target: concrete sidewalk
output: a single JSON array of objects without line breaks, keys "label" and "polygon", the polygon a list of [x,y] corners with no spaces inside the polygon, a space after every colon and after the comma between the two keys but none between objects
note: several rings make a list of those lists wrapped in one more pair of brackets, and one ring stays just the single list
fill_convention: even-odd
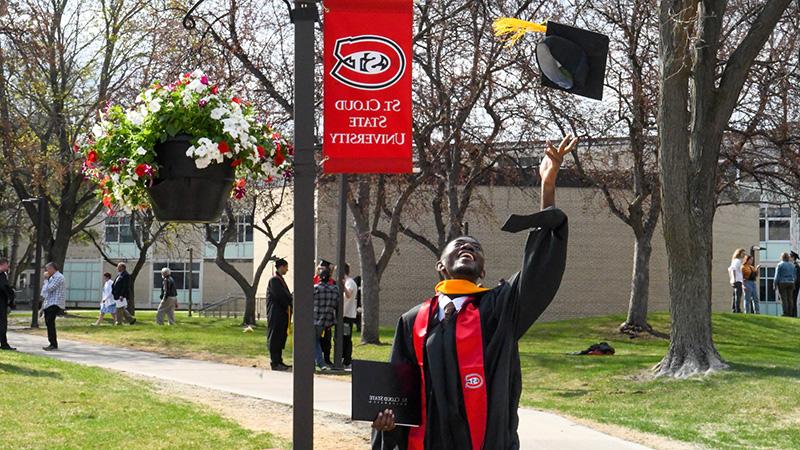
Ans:
[{"label": "concrete sidewalk", "polygon": [[[60,350],[46,353],[41,348],[47,344],[46,337],[9,332],[9,340],[19,351],[56,358],[60,360],[121,371],[215,390],[287,404],[292,404],[292,374],[288,373],[196,360],[172,358],[159,354],[59,339]],[[585,450],[647,450],[648,448],[594,430],[553,414],[535,410],[520,408],[519,413],[520,422],[518,430],[522,449]],[[315,409],[348,417],[351,411],[351,388],[349,383],[316,376],[314,391]]]}]

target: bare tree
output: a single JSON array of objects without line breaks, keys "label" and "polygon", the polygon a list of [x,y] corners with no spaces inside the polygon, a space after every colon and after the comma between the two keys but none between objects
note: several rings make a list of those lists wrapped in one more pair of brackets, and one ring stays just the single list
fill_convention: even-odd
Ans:
[{"label": "bare tree", "polygon": [[[239,231],[237,227],[237,215],[230,201],[226,207],[225,212],[225,223],[221,227],[219,233],[214,233],[214,229],[210,224],[205,225],[205,232],[206,238],[216,249],[215,262],[220,269],[235,280],[244,293],[245,299],[245,311],[243,317],[243,326],[250,325],[256,325],[256,293],[261,279],[269,261],[273,259],[274,252],[281,239],[293,228],[293,222],[283,225],[279,228],[275,228],[273,223],[285,207],[288,195],[289,180],[283,180],[279,185],[260,188],[246,199],[248,207],[246,218],[248,226],[262,234],[267,239],[267,249],[261,257],[252,276],[242,273],[226,259],[225,252],[226,247],[229,243],[236,242]],[[244,205],[241,205],[238,209],[240,212]]]},{"label": "bare tree", "polygon": [[660,376],[683,377],[727,368],[713,343],[711,321],[711,274],[713,223],[716,207],[719,157],[723,136],[751,67],[778,22],[789,7],[790,0],[770,0],[751,5],[733,20],[747,32],[729,54],[722,54],[723,22],[730,18],[726,12],[727,0],[661,0],[659,12],[660,48],[660,92],[658,120],[664,232],[668,256],[672,325],[670,347],[655,371]]},{"label": "bare tree", "polygon": [[[127,309],[133,316],[136,312],[135,299],[135,283],[138,276],[145,265],[151,248],[163,238],[170,225],[166,223],[161,223],[157,221],[152,211],[150,209],[143,211],[134,211],[130,214],[128,224],[133,241],[138,250],[138,256],[133,267],[130,272],[130,290]],[[98,240],[94,229],[89,227],[83,230],[83,235],[90,240],[106,262],[115,266],[121,262],[125,262],[120,259],[109,256],[108,245]]]}]

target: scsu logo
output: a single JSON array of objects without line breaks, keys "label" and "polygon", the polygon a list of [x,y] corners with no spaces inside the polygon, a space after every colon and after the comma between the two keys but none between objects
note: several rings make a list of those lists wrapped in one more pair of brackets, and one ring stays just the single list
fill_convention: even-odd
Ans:
[{"label": "scsu logo", "polygon": [[469,389],[477,389],[483,386],[484,382],[483,377],[477,373],[473,373],[465,376],[464,383],[465,387]]},{"label": "scsu logo", "polygon": [[366,90],[380,90],[391,86],[397,82],[405,72],[407,64],[405,55],[399,45],[385,37],[373,35],[363,35],[351,37],[344,37],[336,40],[334,52],[336,63],[331,71],[331,75],[337,80],[346,85],[354,88]]}]

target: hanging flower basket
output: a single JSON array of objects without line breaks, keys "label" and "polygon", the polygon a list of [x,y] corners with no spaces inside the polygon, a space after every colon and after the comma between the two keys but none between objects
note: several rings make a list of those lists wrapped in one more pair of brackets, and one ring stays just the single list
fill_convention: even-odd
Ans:
[{"label": "hanging flower basket", "polygon": [[133,107],[126,110],[117,105],[106,108],[82,148],[76,144],[76,150],[85,153],[84,172],[89,179],[97,184],[97,192],[110,212],[152,208],[157,218],[164,222],[212,222],[217,221],[229,197],[240,198],[244,196],[247,180],[272,180],[278,177],[291,175],[291,148],[280,134],[263,121],[259,121],[252,105],[235,96],[221,93],[200,70],[184,75],[169,85],[155,83],[139,95]]}]

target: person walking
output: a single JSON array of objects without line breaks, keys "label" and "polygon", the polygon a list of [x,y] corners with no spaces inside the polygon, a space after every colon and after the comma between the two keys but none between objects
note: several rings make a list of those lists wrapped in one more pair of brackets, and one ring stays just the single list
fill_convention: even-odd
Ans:
[{"label": "person walking", "polygon": [[740,248],[735,251],[732,257],[731,263],[728,269],[730,282],[733,290],[732,295],[732,313],[742,313],[743,282],[744,280],[742,271],[743,261],[746,251]]},{"label": "person walking", "polygon": [[781,256],[781,261],[777,266],[775,276],[775,282],[776,288],[781,299],[783,310],[783,316],[788,317],[796,317],[796,306],[794,294],[794,290],[796,275],[794,266],[790,261],[790,257],[789,253],[785,252]]},{"label": "person walking", "polygon": [[356,298],[358,287],[354,279],[350,277],[350,265],[345,263],[344,268],[343,319],[343,360],[342,362],[346,370],[351,369],[353,347],[352,340],[353,329],[357,322],[357,302]]},{"label": "person walking", "polygon": [[742,271],[744,282],[743,286],[745,298],[745,312],[749,314],[759,314],[759,301],[757,291],[758,285],[757,281],[758,277],[758,273],[760,266],[753,266],[754,259],[752,255],[747,255],[744,260]]},{"label": "person walking", "polygon": [[313,297],[314,303],[314,321],[316,336],[315,363],[320,370],[325,371],[330,369],[330,365],[326,363],[323,354],[320,337],[328,330],[332,327],[335,322],[339,293],[338,286],[329,283],[331,273],[328,268],[323,268],[319,274],[319,282],[314,287]]},{"label": "person walking", "polygon": [[16,349],[10,346],[7,337],[7,328],[8,316],[12,307],[14,306],[14,291],[9,282],[7,273],[9,269],[9,260],[6,258],[0,258],[0,350],[14,351]]},{"label": "person walking", "polygon": [[66,289],[65,278],[59,271],[55,262],[48,262],[45,267],[45,271],[43,274],[44,280],[41,292],[42,298],[42,305],[40,313],[44,315],[47,331],[49,346],[42,348],[48,351],[58,350],[58,345],[56,327],[56,317],[65,311]]},{"label": "person walking", "polygon": [[795,281],[794,290],[795,300],[793,304],[794,317],[798,317],[798,301],[800,301],[800,256],[799,254],[791,250],[790,255],[793,260],[795,271]]},{"label": "person walking", "polygon": [[115,301],[116,310],[115,319],[115,324],[120,325],[123,320],[128,322],[131,325],[135,324],[136,320],[127,310],[128,304],[128,299],[130,295],[130,274],[127,272],[125,263],[119,263],[117,266],[118,273],[112,284],[112,294]]},{"label": "person walking", "polygon": [[103,280],[102,297],[100,305],[100,311],[98,319],[92,326],[97,326],[101,325],[106,313],[109,314],[114,318],[116,317],[116,304],[113,297],[113,283],[111,279],[112,278],[110,273],[107,272],[103,274]]},{"label": "person walking", "polygon": [[177,294],[177,290],[175,282],[168,267],[161,268],[162,284],[160,298],[161,300],[157,310],[156,318],[156,322],[159,326],[164,324],[164,315],[166,314],[169,325],[175,325],[174,311],[178,307]]}]

